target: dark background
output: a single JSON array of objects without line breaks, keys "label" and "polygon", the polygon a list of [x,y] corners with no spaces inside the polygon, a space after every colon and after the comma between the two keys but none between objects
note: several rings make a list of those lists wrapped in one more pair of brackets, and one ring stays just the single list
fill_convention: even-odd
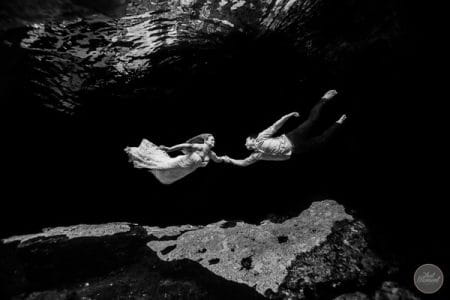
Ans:
[{"label": "dark background", "polygon": [[[177,65],[162,65],[152,70],[152,88],[136,94],[135,87],[143,85],[148,78],[137,80],[126,86],[116,86],[85,95],[82,108],[72,116],[61,114],[34,102],[23,84],[27,77],[28,62],[19,52],[2,54],[2,150],[1,163],[2,177],[1,236],[34,232],[48,226],[125,221],[151,225],[204,224],[224,219],[236,219],[256,223],[272,214],[286,216],[297,214],[317,200],[334,199],[365,221],[380,252],[395,259],[404,266],[405,281],[410,283],[414,269],[422,263],[435,263],[445,269],[448,263],[446,194],[446,163],[444,143],[448,135],[442,132],[447,122],[439,103],[447,101],[447,94],[442,92],[443,80],[438,78],[436,58],[429,54],[430,46],[424,39],[429,32],[417,21],[422,12],[412,4],[400,11],[404,32],[388,49],[382,44],[376,44],[347,59],[345,67],[338,72],[309,60],[292,48],[283,36],[275,34],[257,41],[250,35],[236,35],[222,41],[219,46],[199,52],[195,47],[178,49],[187,58]],[[199,133],[210,132],[216,136],[216,152],[238,158],[249,155],[244,146],[245,137],[265,128],[285,113],[299,110],[301,118],[290,121],[284,130],[289,130],[305,119],[309,110],[325,91],[334,88],[341,93],[328,107],[318,132],[333,122],[344,111],[350,116],[339,136],[325,149],[284,162],[261,162],[247,168],[212,163],[170,186],[161,185],[150,173],[132,168],[123,150],[127,146],[137,146],[144,137],[157,144],[170,145],[180,143]]]}]

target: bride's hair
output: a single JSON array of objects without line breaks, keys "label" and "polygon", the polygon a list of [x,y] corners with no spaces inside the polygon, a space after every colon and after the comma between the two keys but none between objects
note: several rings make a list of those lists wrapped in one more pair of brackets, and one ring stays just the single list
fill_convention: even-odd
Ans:
[{"label": "bride's hair", "polygon": [[[205,142],[210,136],[214,136],[213,135],[208,133],[204,133],[193,137],[186,141],[186,143],[194,144],[201,144],[205,143]],[[184,149],[181,151],[185,154],[188,154],[190,151]]]},{"label": "bride's hair", "polygon": [[204,133],[193,137],[186,141],[186,143],[192,143],[201,144],[205,142],[210,136],[214,136],[212,134],[208,133]]}]

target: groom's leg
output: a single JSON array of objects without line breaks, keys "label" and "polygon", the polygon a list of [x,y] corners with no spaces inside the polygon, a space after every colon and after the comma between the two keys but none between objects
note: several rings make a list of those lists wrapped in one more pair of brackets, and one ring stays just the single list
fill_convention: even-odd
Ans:
[{"label": "groom's leg", "polygon": [[327,101],[328,100],[321,99],[312,109],[307,119],[301,124],[296,128],[288,133],[287,136],[293,144],[295,148],[299,144],[303,142],[310,134],[312,129],[317,122],[320,118],[323,108]]},{"label": "groom's leg", "polygon": [[336,134],[342,127],[342,123],[335,122],[323,133],[319,136],[315,137],[310,140],[310,146],[315,149],[318,148],[325,146],[328,142],[330,142]]},{"label": "groom's leg", "polygon": [[331,90],[327,92],[321,97],[321,98],[314,106],[311,110],[307,120],[295,130],[302,131],[307,135],[320,118],[321,114],[326,103],[327,103],[337,95],[337,94],[336,90]]}]

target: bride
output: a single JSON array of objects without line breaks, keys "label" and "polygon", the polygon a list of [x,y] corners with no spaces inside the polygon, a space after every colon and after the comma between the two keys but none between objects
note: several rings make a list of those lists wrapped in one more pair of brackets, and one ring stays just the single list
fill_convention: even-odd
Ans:
[{"label": "bride", "polygon": [[[211,159],[215,162],[221,162],[224,160],[218,157],[211,149],[215,146],[215,140],[213,134],[201,134],[190,139],[185,143],[180,144],[170,147],[162,146],[157,146],[144,138],[138,147],[126,147],[125,151],[129,156],[130,162],[132,162],[135,168],[142,168],[149,169],[152,174],[163,184],[170,184],[177,181],[193,172],[200,167],[205,167]],[[172,158],[167,152],[171,152],[181,150],[183,154]]]}]

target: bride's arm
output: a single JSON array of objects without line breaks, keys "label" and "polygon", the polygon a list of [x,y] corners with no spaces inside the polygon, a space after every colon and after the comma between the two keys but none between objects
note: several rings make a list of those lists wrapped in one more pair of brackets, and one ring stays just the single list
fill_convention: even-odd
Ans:
[{"label": "bride's arm", "polygon": [[188,149],[192,149],[194,146],[193,144],[187,143],[183,143],[171,147],[163,146],[159,146],[160,149],[165,151],[167,152],[171,152],[188,148]]},{"label": "bride's arm", "polygon": [[212,151],[210,153],[210,157],[214,162],[219,163],[223,162],[224,161],[222,157],[218,157],[216,153]]}]

